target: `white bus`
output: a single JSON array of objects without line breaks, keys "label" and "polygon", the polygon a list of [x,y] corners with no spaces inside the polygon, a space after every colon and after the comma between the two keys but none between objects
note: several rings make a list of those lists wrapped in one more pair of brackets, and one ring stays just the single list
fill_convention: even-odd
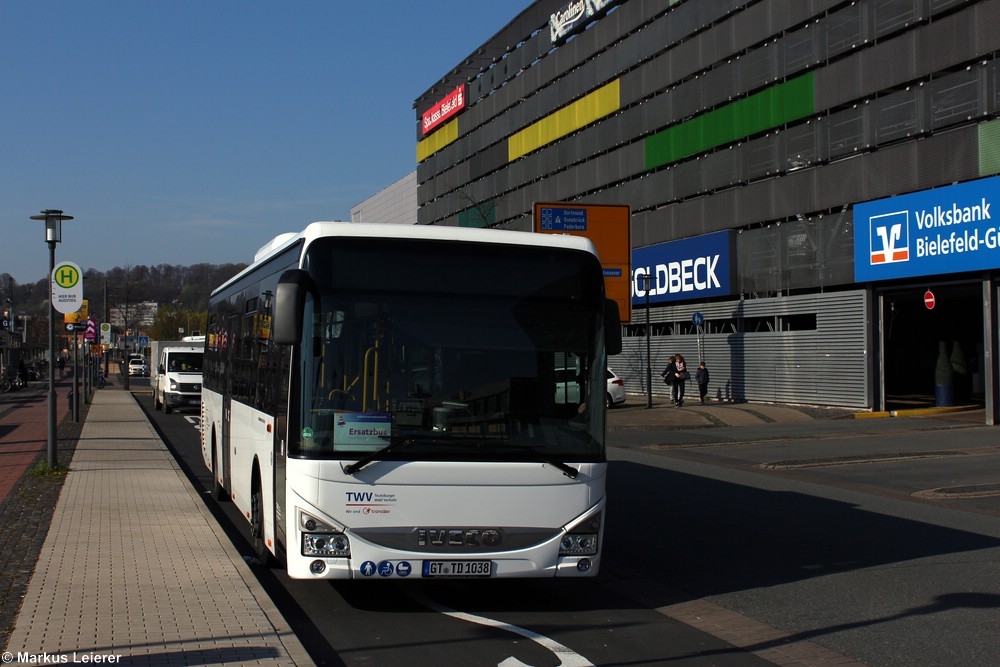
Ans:
[{"label": "white bus", "polygon": [[380,225],[319,222],[296,234],[282,235],[260,250],[253,264],[212,293],[205,348],[202,447],[217,498],[230,498],[247,518],[256,551],[262,560],[284,562],[291,577],[313,579],[368,579],[440,577],[576,577],[597,574],[604,526],[606,461],[605,440],[606,355],[621,350],[618,306],[605,298],[602,268],[590,241],[579,237],[433,226]]}]

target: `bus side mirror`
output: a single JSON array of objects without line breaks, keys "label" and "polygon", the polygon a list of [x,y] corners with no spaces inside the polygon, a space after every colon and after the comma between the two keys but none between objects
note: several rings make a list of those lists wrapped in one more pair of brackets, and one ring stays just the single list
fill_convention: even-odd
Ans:
[{"label": "bus side mirror", "polygon": [[604,319],[605,347],[607,355],[616,355],[621,353],[623,345],[620,316],[617,302],[610,299],[605,299]]},{"label": "bus side mirror", "polygon": [[284,272],[280,277],[274,296],[272,328],[272,341],[278,344],[297,344],[301,341],[302,335],[305,300],[309,289],[308,284],[310,279],[306,270],[294,269]]}]

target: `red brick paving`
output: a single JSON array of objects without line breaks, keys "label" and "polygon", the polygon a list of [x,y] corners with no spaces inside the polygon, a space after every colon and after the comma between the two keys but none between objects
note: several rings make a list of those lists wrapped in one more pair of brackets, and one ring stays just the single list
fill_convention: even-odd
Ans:
[{"label": "red brick paving", "polygon": [[[40,381],[34,383],[25,390],[3,393],[0,397],[0,503],[5,499],[24,473],[47,448],[48,436],[48,391],[47,382]],[[57,406],[56,419],[57,426],[67,414],[69,403],[66,397],[69,385],[56,383]]]}]

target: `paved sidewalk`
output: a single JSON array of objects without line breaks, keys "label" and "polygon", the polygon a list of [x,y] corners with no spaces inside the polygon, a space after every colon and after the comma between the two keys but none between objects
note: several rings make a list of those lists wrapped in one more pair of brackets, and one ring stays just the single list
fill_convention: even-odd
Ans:
[{"label": "paved sidewalk", "polygon": [[888,412],[874,412],[845,408],[831,408],[814,406],[764,403],[733,403],[709,401],[703,404],[696,400],[686,400],[681,408],[674,407],[667,397],[653,396],[652,408],[647,408],[646,396],[629,394],[625,404],[608,411],[608,432],[681,430],[708,427],[742,427],[750,429],[769,424],[792,428],[834,420],[884,418],[911,416],[935,416],[974,423],[986,423],[983,406],[973,405],[942,408],[930,407]]},{"label": "paved sidewalk", "polygon": [[55,511],[52,523],[2,661],[76,662],[100,660],[127,665],[309,665],[313,662],[197,495],[129,392],[104,389],[95,393]]}]

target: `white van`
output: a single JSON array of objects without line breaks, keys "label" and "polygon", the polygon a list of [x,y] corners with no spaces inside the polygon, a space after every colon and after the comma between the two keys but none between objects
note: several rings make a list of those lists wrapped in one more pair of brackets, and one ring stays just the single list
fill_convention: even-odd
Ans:
[{"label": "white van", "polygon": [[201,407],[202,374],[204,349],[198,346],[178,346],[176,347],[165,347],[160,350],[156,371],[156,383],[154,389],[154,407],[158,410],[162,407],[168,415],[173,409]]}]

